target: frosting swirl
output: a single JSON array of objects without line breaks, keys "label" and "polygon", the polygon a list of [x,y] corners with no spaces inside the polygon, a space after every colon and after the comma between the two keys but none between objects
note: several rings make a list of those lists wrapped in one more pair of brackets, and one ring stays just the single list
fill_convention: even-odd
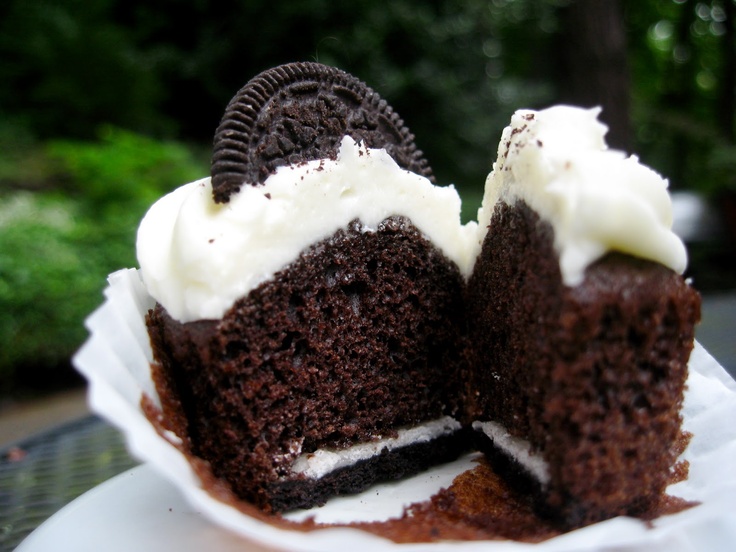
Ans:
[{"label": "frosting swirl", "polygon": [[260,186],[244,186],[227,203],[219,204],[212,199],[211,180],[207,178],[183,186],[157,201],[146,214],[139,227],[137,241],[137,256],[148,292],[179,322],[221,318],[234,302],[295,260],[307,247],[330,236],[356,219],[361,222],[365,231],[372,231],[384,220],[392,216],[405,216],[467,276],[473,265],[472,246],[476,223],[462,225],[460,219],[460,198],[454,188],[434,186],[427,178],[400,168],[384,149],[367,149],[346,135],[335,160],[327,159],[281,167]]},{"label": "frosting swirl", "polygon": [[483,239],[496,203],[500,201],[511,204],[520,199],[525,202],[553,227],[563,280],[569,287],[580,283],[588,266],[607,252],[613,250],[661,263],[679,273],[685,272],[687,256],[684,244],[672,231],[673,215],[667,180],[639,162],[638,158],[607,147],[605,140],[606,126],[598,120],[599,108],[588,109],[559,105],[540,111],[520,110],[513,115],[510,125],[504,129],[498,151],[498,157],[487,180],[484,198],[479,214],[479,242]]}]

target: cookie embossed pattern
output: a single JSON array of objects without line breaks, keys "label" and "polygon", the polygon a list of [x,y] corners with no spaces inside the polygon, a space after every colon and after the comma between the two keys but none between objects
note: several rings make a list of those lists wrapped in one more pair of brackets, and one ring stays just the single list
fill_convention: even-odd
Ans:
[{"label": "cookie embossed pattern", "polygon": [[260,185],[281,166],[294,165],[310,160],[335,157],[344,136],[348,136],[370,148],[385,149],[401,168],[432,179],[432,172],[427,161],[414,143],[414,137],[396,113],[378,94],[355,77],[338,69],[314,63],[305,62],[285,65],[268,70],[255,77],[235,95],[227,107],[221,123],[215,134],[212,171],[213,191],[216,202],[225,202],[245,184]]}]

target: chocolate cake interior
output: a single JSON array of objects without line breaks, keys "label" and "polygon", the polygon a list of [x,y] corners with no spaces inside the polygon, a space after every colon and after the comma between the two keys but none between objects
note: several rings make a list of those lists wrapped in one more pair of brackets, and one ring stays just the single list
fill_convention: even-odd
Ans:
[{"label": "chocolate cake interior", "polygon": [[539,476],[481,436],[497,466],[534,480],[532,486],[542,495],[541,507],[570,526],[580,526],[619,514],[637,514],[662,494],[677,453],[669,449],[679,436],[681,400],[693,338],[693,321],[699,319],[699,296],[681,277],[662,265],[612,252],[589,267],[581,286],[565,287],[562,282],[551,227],[520,199],[512,206],[502,203],[497,205],[474,272],[469,281],[467,303],[470,320],[474,359],[468,386],[472,419],[494,421],[512,436],[524,439],[533,455],[548,471]]},{"label": "chocolate cake interior", "polygon": [[312,62],[273,68],[253,78],[231,101],[215,137],[211,178],[188,184],[156,203],[141,225],[139,252],[148,262],[147,287],[159,303],[148,317],[159,394],[169,423],[188,453],[204,459],[237,496],[271,512],[314,506],[337,494],[361,491],[376,481],[402,477],[457,456],[466,449],[468,428],[498,470],[534,492],[541,511],[572,528],[617,515],[643,513],[663,492],[677,454],[681,404],[695,324],[699,318],[699,296],[680,275],[687,263],[684,245],[670,230],[667,182],[629,157],[608,155],[598,111],[559,106],[537,113],[518,111],[504,134],[479,215],[480,226],[490,223],[478,257],[478,225],[460,223],[460,199],[455,190],[431,185],[431,169],[402,120],[374,91],[347,73]]},{"label": "chocolate cake interior", "polygon": [[455,267],[405,219],[393,216],[372,232],[358,222],[309,248],[300,258],[237,302],[221,320],[178,323],[159,305],[151,312],[147,321],[155,354],[172,397],[179,402],[187,425],[176,432],[186,438],[185,447],[211,463],[214,474],[229,482],[238,496],[272,511],[313,506],[336,492],[356,492],[378,479],[399,477],[458,455],[462,450],[451,431],[437,436],[445,446],[420,445],[420,450],[377,451],[380,459],[360,461],[352,472],[332,473],[320,483],[291,469],[296,458],[323,449],[340,450],[381,437],[396,437],[398,429],[459,414],[463,340],[465,336],[461,275]]}]

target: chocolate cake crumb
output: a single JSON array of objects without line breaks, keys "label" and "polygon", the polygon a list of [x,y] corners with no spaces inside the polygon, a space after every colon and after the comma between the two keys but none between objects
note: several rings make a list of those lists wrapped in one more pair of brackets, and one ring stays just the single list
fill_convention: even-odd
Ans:
[{"label": "chocolate cake crumb", "polygon": [[177,401],[165,409],[180,412],[176,420],[191,444],[191,453],[208,461],[215,475],[229,481],[237,495],[268,510],[307,507],[324,501],[338,487],[352,493],[378,478],[405,475],[462,452],[463,446],[427,448],[403,468],[399,466],[415,453],[409,450],[393,463],[365,464],[360,485],[344,477],[341,484],[322,482],[326,492],[313,492],[319,487],[302,480],[303,492],[293,491],[291,465],[298,455],[327,447],[341,448],[395,434],[396,428],[409,427],[447,415],[459,417],[465,334],[461,276],[457,267],[425,239],[408,220],[395,216],[382,222],[376,231],[366,231],[358,221],[306,250],[299,259],[235,303],[221,320],[206,320],[180,324],[159,305],[149,313],[147,321],[155,357],[160,365],[159,383],[169,388]]},{"label": "chocolate cake crumb", "polygon": [[[514,205],[497,204],[470,281],[404,217],[389,217],[374,232],[356,221],[302,252],[299,258],[236,302],[222,319],[179,323],[157,304],[146,320],[156,361],[151,369],[162,407],[144,396],[141,407],[161,435],[185,454],[205,487],[216,498],[257,519],[284,528],[309,531],[324,527],[312,521],[290,523],[274,512],[317,506],[336,494],[360,492],[379,480],[403,477],[456,457],[470,447],[485,452],[472,469],[427,501],[410,506],[399,520],[346,524],[399,542],[509,539],[534,543],[620,514],[647,520],[694,505],[663,493],[668,484],[687,478],[688,462],[676,462],[690,436],[680,433],[680,410],[700,298],[679,275],[659,264],[612,251],[588,267],[583,284],[572,288],[562,283],[552,227],[521,200]],[[230,102],[215,136],[211,175],[214,201],[225,204],[244,185],[259,186],[281,166],[297,167],[319,159],[315,172],[324,171],[324,159],[336,159],[341,139],[347,135],[371,148],[384,148],[401,168],[432,179],[431,169],[402,120],[375,92],[350,74],[315,63],[294,63],[268,70],[253,78]],[[313,480],[291,470],[296,457],[326,448],[345,449],[444,416],[462,420],[466,429],[378,454]],[[474,420],[499,422],[514,436],[526,440],[549,469],[549,481],[543,484],[484,436],[466,431]],[[522,132],[523,124],[505,142],[504,160]]]},{"label": "chocolate cake crumb", "polygon": [[[671,447],[680,434],[680,412],[695,324],[700,315],[700,297],[678,274],[656,263],[617,253],[608,254],[588,267],[582,284],[573,288],[563,285],[551,227],[521,200],[512,205],[498,204],[493,214],[489,231],[469,283],[467,305],[472,319],[471,338],[476,355],[468,384],[472,419],[493,420],[504,426],[509,432],[530,442],[534,453],[541,455],[549,465],[551,480],[542,491],[541,508],[571,527],[578,527],[617,515],[639,515],[662,495],[678,452]],[[487,377],[490,367],[502,377]]]},{"label": "chocolate cake crumb", "polygon": [[[557,263],[553,260],[529,270],[528,263],[550,258],[552,247],[551,230],[521,201],[515,207],[501,206],[492,221],[503,240],[512,243],[522,237],[523,246],[485,250],[475,273],[482,276],[489,269],[500,273],[489,276],[488,284],[502,279],[508,305],[516,304],[521,310],[494,311],[492,329],[476,327],[489,335],[477,343],[512,368],[507,375],[472,376],[464,393],[459,388],[472,372],[466,362],[445,355],[429,373],[425,389],[435,394],[430,403],[447,405],[445,412],[460,413],[457,398],[465,396],[468,420],[489,414],[503,421],[503,415],[514,417],[516,423],[508,423],[509,430],[530,437],[538,450],[545,450],[540,443],[550,433],[561,447],[549,455],[604,450],[610,455],[624,443],[626,450],[650,456],[631,456],[641,469],[625,468],[625,480],[616,480],[626,493],[612,495],[619,502],[611,508],[594,497],[599,487],[592,474],[605,472],[605,463],[594,469],[587,464],[565,468],[584,485],[566,482],[570,489],[585,493],[586,504],[602,504],[601,510],[582,510],[580,501],[557,502],[557,490],[536,488],[517,466],[490,450],[487,456],[479,458],[477,466],[457,477],[453,484],[428,500],[409,507],[401,518],[381,522],[344,524],[399,542],[434,542],[446,540],[489,540],[508,539],[535,543],[613,515],[634,515],[646,521],[691,507],[696,504],[664,494],[665,486],[687,477],[687,462],[673,463],[686,447],[691,435],[679,432],[662,452],[671,431],[679,431],[679,409],[687,359],[686,351],[673,355],[677,362],[666,361],[666,370],[681,370],[677,378],[664,374],[660,359],[670,359],[671,353],[662,348],[670,337],[641,333],[631,321],[647,326],[651,317],[663,321],[661,331],[684,335],[686,344],[688,329],[678,328],[674,308],[696,309],[699,303],[683,288],[676,275],[652,263],[631,259],[618,254],[608,255],[589,269],[586,285],[574,290],[562,286]],[[293,530],[309,531],[326,527],[311,520],[300,523],[291,522],[269,512],[322,503],[339,488],[353,492],[366,488],[372,480],[370,461],[358,467],[356,474],[336,473],[321,486],[296,480],[285,485],[277,482],[282,472],[277,472],[267,494],[244,487],[228,470],[241,471],[243,465],[267,471],[274,468],[275,450],[287,450],[293,428],[314,427],[300,435],[305,451],[326,445],[341,447],[370,437],[366,429],[376,424],[373,417],[362,432],[358,420],[348,434],[336,434],[337,422],[329,418],[329,411],[343,412],[339,401],[330,407],[329,399],[364,390],[363,368],[337,379],[356,382],[352,389],[337,390],[329,373],[310,371],[307,367],[328,364],[309,355],[332,355],[336,351],[364,350],[360,345],[336,345],[334,333],[329,336],[329,346],[316,349],[306,343],[304,315],[322,332],[329,321],[315,322],[317,312],[329,312],[330,319],[360,316],[366,308],[384,308],[384,315],[366,317],[402,328],[406,323],[396,324],[397,305],[420,306],[424,301],[415,299],[416,275],[414,261],[395,265],[397,259],[419,256],[429,272],[440,269],[442,282],[455,281],[428,303],[437,314],[420,333],[439,342],[430,359],[465,348],[464,309],[469,307],[474,294],[486,299],[473,303],[475,310],[493,300],[497,306],[505,303],[472,279],[465,305],[455,292],[462,287],[456,269],[423,241],[417,231],[405,219],[388,219],[375,234],[362,232],[359,222],[307,250],[300,259],[247,300],[240,301],[222,321],[201,321],[182,325],[171,320],[159,306],[148,315],[156,356],[164,360],[152,370],[164,411],[147,406],[145,412],[165,437],[167,430],[183,438],[180,447],[191,460],[205,487],[221,500],[262,521]],[[529,346],[515,345],[516,333],[503,328],[503,324],[525,322],[524,312],[535,312],[534,319],[550,326],[554,351],[571,361],[582,344],[587,356],[597,351],[597,336],[614,334],[621,344],[605,354],[616,358],[621,355],[627,368],[578,381],[557,373],[560,367],[544,372],[546,352],[534,351],[535,361],[521,364],[536,369],[526,374],[512,358],[504,358],[502,353],[518,355]],[[288,420],[289,401],[279,401],[280,381],[296,377],[300,373],[318,375],[324,382],[312,390],[316,398],[326,399],[327,417],[320,415],[319,424],[287,421],[274,425],[270,420]],[[258,389],[275,389],[263,396],[266,400],[261,411],[268,414],[256,434],[277,429],[285,439],[276,434],[263,444],[274,443],[275,449],[248,444],[247,430],[233,433],[233,419],[229,414],[218,432],[218,412],[228,412],[242,400],[259,400]],[[555,424],[555,392],[581,401],[578,408],[594,429],[591,445],[566,440]],[[598,422],[594,404],[605,396],[611,411],[620,412],[646,429],[657,409],[656,435],[646,431],[643,444],[629,438],[630,425],[624,438],[611,430],[605,417]],[[380,394],[372,405],[381,405],[411,424],[410,406],[416,399],[415,389],[403,397],[396,393],[407,385],[392,382],[389,395]],[[445,455],[431,457],[431,447],[417,450],[417,454],[431,464],[454,457],[448,450],[462,451],[468,446],[450,437]],[[661,297],[652,304],[640,298],[629,307],[619,300],[623,289],[634,298],[650,296],[645,289],[634,292],[644,281],[656,286]],[[501,389],[510,384],[524,386],[530,390],[543,389],[548,393],[535,403],[515,390],[502,395]],[[390,274],[404,274],[378,294],[377,282],[386,280],[374,275],[380,264]],[[572,306],[582,305],[596,316],[565,316]],[[627,324],[621,324],[616,313],[628,308],[647,315],[626,316]],[[245,455],[258,451],[262,459],[235,457],[231,468],[228,463],[234,449]],[[391,339],[378,338],[390,346],[384,351],[388,359],[402,351],[402,347],[391,346]],[[213,398],[212,402],[196,400],[188,389],[199,389]],[[644,367],[635,360],[644,347],[653,350]],[[661,392],[649,389],[652,376],[667,381]],[[289,372],[273,371],[283,350]],[[225,352],[224,361],[217,369],[207,358],[221,356],[211,346]],[[527,302],[543,300],[546,308],[525,311]],[[246,426],[259,422],[245,411],[239,414]],[[224,435],[237,436],[235,442],[216,442]],[[365,303],[371,293],[381,297],[377,303]],[[447,381],[445,366],[458,366]],[[325,343],[328,334],[319,333],[314,343]],[[556,381],[562,377],[566,387],[556,392]],[[308,306],[309,298],[321,298],[314,308]],[[523,281],[514,275],[514,270],[526,271]],[[484,401],[490,396],[496,397],[495,408]],[[357,235],[369,237],[368,243],[357,243]],[[272,321],[263,317],[268,310],[276,314]],[[340,289],[340,294],[326,299],[332,289]],[[574,385],[592,385],[581,393]],[[644,494],[632,491],[631,484],[645,490]],[[616,300],[600,302],[601,293]],[[564,420],[571,411],[569,407],[559,414]],[[269,374],[276,376],[270,383],[261,379]],[[510,218],[503,227],[498,224],[499,218]],[[595,396],[593,403],[576,397]],[[476,321],[483,321],[486,315],[478,311]],[[646,374],[646,387],[636,382]],[[262,311],[263,304],[281,307]],[[420,308],[413,324],[421,324]],[[248,380],[239,375],[242,368],[248,372]],[[253,342],[242,341],[241,335],[249,335]],[[521,335],[533,332],[522,325]],[[397,358],[399,365],[406,366],[406,359]],[[540,503],[553,504],[553,508],[540,507]],[[398,284],[408,278],[413,284]],[[615,442],[616,449],[603,446]],[[615,303],[617,311],[605,306]],[[195,347],[177,349],[188,343]],[[243,324],[255,326],[244,331]],[[253,365],[266,359],[266,365]],[[413,372],[412,378],[425,371]],[[309,382],[301,387],[310,390]]]}]

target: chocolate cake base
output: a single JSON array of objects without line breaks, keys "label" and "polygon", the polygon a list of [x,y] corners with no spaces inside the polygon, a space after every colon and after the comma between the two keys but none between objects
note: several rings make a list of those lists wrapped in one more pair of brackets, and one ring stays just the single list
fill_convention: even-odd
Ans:
[{"label": "chocolate cake base", "polygon": [[[222,319],[179,324],[159,305],[150,312],[147,321],[155,358],[159,365],[159,394],[166,395],[167,417],[180,422],[175,430],[189,452],[210,462],[214,475],[228,482],[236,495],[268,511],[306,506],[305,494],[279,482],[294,478],[290,468],[297,456],[324,448],[344,448],[381,437],[393,437],[398,428],[414,426],[447,415],[459,417],[465,332],[462,296],[463,280],[456,266],[448,260],[404,218],[389,218],[371,232],[357,223],[308,249],[295,262],[237,302]],[[367,474],[353,480],[343,474],[332,483],[325,482],[316,501],[322,501],[329,491],[355,491],[362,484],[412,471],[448,458],[440,446],[436,453],[426,448],[421,462],[409,462],[398,470],[385,460],[366,464]],[[404,457],[398,454],[389,457],[396,461]]]},{"label": "chocolate cake base", "polygon": [[396,430],[450,415],[468,425],[475,420],[500,422],[512,435],[526,439],[549,466],[550,482],[536,485],[507,457],[494,449],[486,451],[495,469],[537,496],[537,510],[566,527],[578,527],[618,515],[636,515],[650,510],[663,493],[679,451],[680,409],[700,303],[699,295],[678,275],[656,263],[612,252],[590,266],[581,285],[567,288],[562,281],[551,228],[524,203],[498,206],[467,289],[458,270],[405,219],[389,218],[375,231],[367,231],[358,222],[310,248],[294,263],[236,303],[223,319],[179,324],[158,305],[147,319],[157,365],[158,389],[174,432],[183,438],[186,451],[210,463],[213,475],[227,482],[237,496],[269,512],[317,505],[336,494],[357,492],[380,480],[402,477],[455,457],[467,448],[461,434],[384,454],[313,481],[290,471],[297,456],[324,448],[343,448],[395,434]]},{"label": "chocolate cake base", "polygon": [[663,492],[677,455],[674,445],[680,432],[680,410],[696,322],[700,315],[700,297],[680,276],[659,264],[616,253],[608,254],[588,268],[582,284],[573,288],[563,285],[551,227],[521,200],[512,207],[503,203],[497,207],[468,287],[468,310],[473,323],[471,330],[475,359],[468,383],[469,415],[474,420],[499,422],[513,435],[529,441],[533,452],[541,455],[548,464],[550,481],[542,487],[541,509],[572,528],[622,514],[636,514],[648,508]]}]

